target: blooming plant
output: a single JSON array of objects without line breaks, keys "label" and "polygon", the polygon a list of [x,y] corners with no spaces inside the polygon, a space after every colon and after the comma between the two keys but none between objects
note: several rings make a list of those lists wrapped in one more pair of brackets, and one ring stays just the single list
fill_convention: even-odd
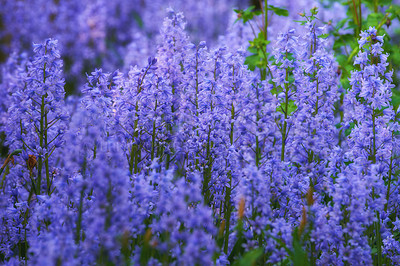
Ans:
[{"label": "blooming plant", "polygon": [[[239,1],[172,1],[169,8],[161,1],[55,1],[6,1],[0,13],[0,131],[2,164],[0,170],[0,263],[7,265],[394,265],[400,264],[400,116],[398,84],[399,59],[394,41],[399,37],[394,29],[400,14],[400,6],[387,1],[348,1],[341,4],[344,17],[329,19],[338,1],[324,1],[306,13],[301,1],[249,1],[250,8]],[[31,7],[37,7],[42,16],[33,15]],[[33,40],[33,51],[27,48]]]}]

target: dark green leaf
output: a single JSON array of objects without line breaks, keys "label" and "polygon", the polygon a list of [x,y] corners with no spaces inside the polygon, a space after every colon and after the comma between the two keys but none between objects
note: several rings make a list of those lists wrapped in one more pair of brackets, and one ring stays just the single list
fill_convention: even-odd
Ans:
[{"label": "dark green leaf", "polygon": [[255,265],[258,259],[262,256],[264,251],[263,250],[262,248],[257,248],[259,249],[252,250],[244,254],[244,255],[240,260],[236,261],[233,265],[238,266],[244,266]]},{"label": "dark green leaf", "polygon": [[244,63],[246,64],[251,71],[254,71],[255,69],[258,65],[258,64],[261,60],[260,56],[258,54],[255,54],[251,55],[247,57],[246,58]]},{"label": "dark green leaf", "polygon": [[287,10],[283,8],[277,7],[272,5],[268,5],[268,10],[273,11],[276,15],[281,16],[287,16],[285,17],[289,16],[289,14],[288,10]]},{"label": "dark green leaf", "polygon": [[299,25],[304,25],[308,22],[305,20],[294,20],[294,22],[297,22],[301,24]]},{"label": "dark green leaf", "polygon": [[292,241],[293,247],[293,253],[291,254],[291,258],[294,266],[301,266],[310,265],[309,263],[307,254],[305,250],[303,249],[298,232],[299,232],[297,227],[295,229],[292,235],[293,235],[293,243]]},{"label": "dark green leaf", "polygon": [[324,34],[322,34],[317,37],[325,39],[331,35],[328,33]]},{"label": "dark green leaf", "polygon": [[347,18],[340,20],[337,24],[335,28],[336,31],[342,28],[348,20],[348,18]]},{"label": "dark green leaf", "polygon": [[370,26],[374,27],[378,26],[381,21],[384,17],[385,16],[381,13],[372,13],[368,15],[367,20],[365,27],[368,28]]}]

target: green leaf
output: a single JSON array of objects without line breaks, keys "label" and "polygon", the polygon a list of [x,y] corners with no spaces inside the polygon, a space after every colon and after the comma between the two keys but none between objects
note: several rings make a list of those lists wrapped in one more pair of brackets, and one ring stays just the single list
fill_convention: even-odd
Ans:
[{"label": "green leaf", "polygon": [[256,70],[255,69],[258,65],[261,59],[259,55],[258,54],[254,54],[247,57],[246,58],[244,64],[248,66],[248,68],[252,71]]},{"label": "green leaf", "polygon": [[343,28],[343,27],[348,20],[348,18],[343,18],[345,19],[340,20],[337,24],[335,28],[336,32],[337,31],[342,28]]},{"label": "green leaf", "polygon": [[[258,52],[258,49],[254,47],[250,47],[252,46],[248,47],[248,49],[247,49],[250,53],[255,54],[259,53]],[[251,44],[251,41],[250,42]]]},{"label": "green leaf", "polygon": [[368,28],[369,26],[373,26],[374,27],[378,26],[382,19],[384,18],[384,14],[380,13],[372,13],[368,15],[365,27]]},{"label": "green leaf", "polygon": [[391,14],[395,16],[399,16],[400,14],[400,5],[391,5],[387,11],[386,12]]},{"label": "green leaf", "polygon": [[297,107],[295,104],[294,100],[290,100],[288,104],[288,115],[290,115],[294,112],[296,111]]},{"label": "green leaf", "polygon": [[[289,100],[287,108],[288,116],[290,115],[297,110],[297,106],[295,105],[295,101],[293,100]],[[286,105],[285,103],[281,103],[281,105],[277,106],[276,111],[277,111],[284,114],[285,107]]]},{"label": "green leaf", "polygon": [[[362,0],[362,4],[363,2],[369,9],[373,11],[375,7],[375,0]],[[386,6],[391,4],[392,2],[392,0],[378,0],[380,1],[376,1],[379,6]]]},{"label": "green leaf", "polygon": [[373,255],[377,254],[377,248],[375,247],[374,246],[371,250],[371,255]]},{"label": "green leaf", "polygon": [[358,45],[357,41],[354,37],[354,35],[350,34],[346,34],[342,35],[336,40],[334,44],[333,49],[336,50],[344,46],[349,45],[353,49],[354,47],[358,47]]},{"label": "green leaf", "polygon": [[264,251],[263,248],[257,248],[259,249],[252,250],[244,254],[244,256],[239,260],[237,261],[232,265],[237,266],[244,266],[255,265],[258,259],[262,256]]},{"label": "green leaf", "polygon": [[132,15],[134,19],[138,25],[140,29],[142,29],[144,25],[144,23],[139,13],[135,11],[134,12],[133,10]]},{"label": "green leaf", "polygon": [[304,25],[308,22],[305,20],[294,20],[294,22],[297,22],[301,24],[299,25]]},{"label": "green leaf", "polygon": [[272,5],[268,5],[268,8],[267,9],[274,12],[276,15],[281,16],[287,16],[285,17],[289,16],[289,14],[288,10],[287,10],[283,8],[277,7]]},{"label": "green leaf", "polygon": [[317,37],[325,39],[329,37],[331,35],[328,33],[324,34],[322,34]]},{"label": "green leaf", "polygon": [[353,122],[351,122],[349,128],[345,130],[345,135],[347,138],[348,134],[349,136],[352,130],[355,126],[355,123]]},{"label": "green leaf", "polygon": [[303,248],[301,244],[300,238],[298,232],[299,232],[297,227],[295,229],[292,235],[293,235],[293,242],[292,240],[293,248],[293,253],[291,254],[291,258],[294,266],[299,266],[310,265],[308,259],[307,253],[306,252]]},{"label": "green leaf", "polygon": [[244,10],[234,9],[234,13],[235,11],[238,15],[238,19],[235,21],[242,20],[244,24],[248,21],[252,20],[254,16],[258,16],[262,14],[262,11],[258,10],[253,11],[255,8],[255,6],[251,6]]},{"label": "green leaf", "polygon": [[392,88],[392,105],[393,105],[395,110],[397,109],[400,104],[400,91],[394,88],[393,90]]}]

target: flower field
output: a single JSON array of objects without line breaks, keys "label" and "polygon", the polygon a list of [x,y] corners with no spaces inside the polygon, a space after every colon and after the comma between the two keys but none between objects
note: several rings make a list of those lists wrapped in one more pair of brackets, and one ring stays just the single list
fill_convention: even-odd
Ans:
[{"label": "flower field", "polygon": [[292,0],[189,0],[152,1],[136,0],[29,0],[3,0],[0,11],[0,265],[15,265],[400,265],[400,2],[393,0],[296,1]]}]

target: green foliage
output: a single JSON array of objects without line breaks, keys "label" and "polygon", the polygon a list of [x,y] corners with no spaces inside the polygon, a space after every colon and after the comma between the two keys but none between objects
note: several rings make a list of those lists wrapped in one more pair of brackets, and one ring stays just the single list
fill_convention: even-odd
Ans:
[{"label": "green foliage", "polygon": [[324,34],[322,34],[317,37],[320,38],[325,39],[329,37],[331,35],[328,33]]},{"label": "green foliage", "polygon": [[352,122],[352,124],[351,122],[349,128],[345,130],[345,136],[351,135],[350,134],[352,130],[355,126],[355,123]]},{"label": "green foliage", "polygon": [[268,5],[268,10],[273,11],[276,15],[281,16],[287,16],[285,17],[289,16],[289,14],[288,10],[287,10],[283,8],[277,7],[272,5]]},{"label": "green foliage", "polygon": [[249,69],[253,71],[257,68],[261,69],[265,69],[267,67],[268,63],[268,57],[269,53],[266,52],[266,48],[270,41],[265,40],[264,34],[261,31],[256,38],[255,38],[251,41],[249,41],[250,45],[248,49],[248,50],[251,54],[245,59],[245,64],[248,65]]},{"label": "green foliage", "polygon": [[374,10],[375,6],[376,5],[378,4],[380,6],[386,6],[392,4],[392,0],[379,0],[379,2],[378,2],[375,0],[362,0],[362,3],[366,5],[370,10]]},{"label": "green foliage", "polygon": [[236,22],[240,20],[244,23],[243,24],[247,23],[247,22],[252,20],[255,16],[258,16],[262,14],[262,11],[258,10],[254,10],[255,8],[255,6],[251,6],[244,10],[236,9],[234,9],[234,12],[238,14],[238,18],[237,18]]},{"label": "green foliage", "polygon": [[228,258],[228,259],[232,264],[235,260],[235,257],[240,257],[244,250],[243,245],[245,238],[244,240],[243,233],[243,219],[239,219],[236,227],[237,235],[237,239],[235,244]]},{"label": "green foliage", "polygon": [[380,25],[379,24],[385,16],[384,14],[380,13],[373,13],[369,14],[366,20],[366,25],[376,26]]},{"label": "green foliage", "polygon": [[244,256],[239,260],[235,261],[234,266],[243,266],[256,265],[257,261],[261,258],[264,252],[263,248],[257,248],[259,249],[252,250],[244,254]]},{"label": "green foliage", "polygon": [[135,21],[139,27],[139,28],[143,29],[144,25],[144,24],[143,20],[141,16],[138,12],[134,11],[132,12],[132,16]]},{"label": "green foliage", "polygon": [[292,239],[293,250],[290,251],[289,254],[294,266],[299,266],[310,265],[306,251],[304,250],[302,246],[302,242],[300,238],[298,229],[296,228],[293,233],[293,241]]},{"label": "green foliage", "polygon": [[244,63],[246,64],[251,71],[254,71],[256,67],[262,67],[262,57],[257,53],[258,54],[253,54],[247,57],[246,58]]},{"label": "green foliage", "polygon": [[[288,112],[288,116],[289,116],[294,113],[297,109],[297,107],[294,100],[289,100],[288,103],[287,108]],[[281,113],[284,114],[285,112],[286,105],[284,102],[276,108],[276,111]]]},{"label": "green foliage", "polygon": [[[301,234],[299,234],[299,229],[297,226],[292,233],[292,249],[288,248],[286,244],[280,239],[272,236],[271,237],[281,245],[289,255],[289,258],[292,263],[291,265],[298,266],[305,266],[310,265],[307,253],[306,252],[303,248],[302,246],[303,242],[301,239]],[[288,263],[283,264],[287,266]]]},{"label": "green foliage", "polygon": [[398,90],[393,90],[392,99],[392,106],[393,104],[395,111],[398,107],[399,109],[400,103],[400,91]]}]

